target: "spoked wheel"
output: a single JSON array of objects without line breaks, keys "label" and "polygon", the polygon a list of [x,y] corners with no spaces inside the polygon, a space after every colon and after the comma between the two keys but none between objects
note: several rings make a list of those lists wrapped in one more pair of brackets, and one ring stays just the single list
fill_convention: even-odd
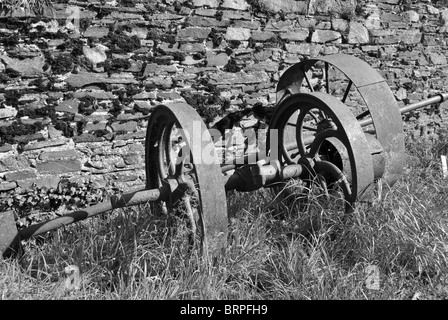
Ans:
[{"label": "spoked wheel", "polygon": [[393,94],[386,82],[379,73],[365,62],[355,57],[342,54],[335,54],[313,59],[306,60],[292,66],[284,72],[279,81],[277,88],[277,100],[279,105],[290,96],[300,92],[321,92],[332,96],[348,106],[362,127],[365,134],[372,134],[377,140],[384,150],[385,164],[382,180],[390,186],[396,182],[403,172],[405,155],[404,134],[401,117],[397,103]]},{"label": "spoked wheel", "polygon": [[227,234],[227,210],[224,186],[218,159],[213,146],[213,142],[205,125],[200,117],[193,108],[186,104],[181,103],[166,106],[162,105],[155,108],[148,121],[146,144],[146,165],[147,189],[159,188],[165,185],[174,184],[178,186],[173,191],[170,199],[166,199],[164,204],[168,210],[185,217],[190,230],[189,237],[190,244],[194,243],[207,253],[214,255],[226,246]]},{"label": "spoked wheel", "polygon": [[310,93],[295,94],[283,100],[277,107],[270,125],[270,133],[274,129],[278,130],[278,146],[270,145],[271,155],[274,148],[277,148],[280,161],[285,165],[298,163],[303,165],[306,169],[300,177],[301,180],[306,182],[306,189],[311,190],[316,183],[327,197],[332,190],[340,190],[347,205],[346,210],[350,209],[356,200],[363,201],[369,198],[374,180],[372,158],[367,143],[366,137],[354,115],[341,101],[327,94],[314,92]]}]

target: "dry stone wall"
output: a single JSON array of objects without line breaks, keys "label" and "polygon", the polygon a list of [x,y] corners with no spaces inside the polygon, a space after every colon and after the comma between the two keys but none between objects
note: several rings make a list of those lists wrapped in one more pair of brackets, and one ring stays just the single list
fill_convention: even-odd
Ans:
[{"label": "dry stone wall", "polygon": [[[53,7],[38,15],[27,9],[1,13],[0,19],[0,202],[2,211],[14,206],[11,196],[34,190],[58,189],[84,185],[81,193],[99,189],[126,190],[144,185],[144,142],[147,117],[156,105],[173,101],[186,101],[197,109],[207,123],[211,123],[227,112],[248,108],[258,102],[266,106],[275,105],[275,85],[286,68],[309,57],[340,52],[355,55],[367,61],[386,78],[400,105],[417,101],[448,88],[447,67],[448,1],[412,1],[392,0],[358,1],[314,0],[305,1],[283,0],[187,0],[141,1],[137,0],[85,1],[54,1]],[[447,122],[446,105],[441,105],[408,115],[408,131],[434,135]]]}]

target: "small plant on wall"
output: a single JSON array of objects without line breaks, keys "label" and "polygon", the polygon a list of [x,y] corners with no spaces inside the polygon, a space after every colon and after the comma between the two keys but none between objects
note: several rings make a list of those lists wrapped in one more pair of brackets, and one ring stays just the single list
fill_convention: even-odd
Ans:
[{"label": "small plant on wall", "polygon": [[16,11],[23,10],[27,12],[32,12],[39,15],[43,13],[45,9],[52,6],[52,2],[49,0],[0,0],[0,12],[6,15],[11,14]]},{"label": "small plant on wall", "polygon": [[319,0],[314,3],[315,11],[323,13],[327,13],[331,16],[344,19],[346,20],[350,20],[354,19],[357,15],[361,15],[363,6],[365,1],[355,0],[346,1],[336,0]]}]

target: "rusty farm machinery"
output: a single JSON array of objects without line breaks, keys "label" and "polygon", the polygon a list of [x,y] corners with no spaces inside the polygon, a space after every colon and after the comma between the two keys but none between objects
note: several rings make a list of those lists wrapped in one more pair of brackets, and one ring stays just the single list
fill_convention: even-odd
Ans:
[{"label": "rusty farm machinery", "polygon": [[149,202],[161,204],[168,208],[181,204],[190,226],[193,242],[198,243],[204,254],[215,254],[227,245],[228,224],[226,192],[232,190],[245,192],[278,185],[292,179],[304,182],[305,187],[309,187],[310,183],[317,183],[324,193],[336,187],[345,204],[345,211],[351,211],[358,202],[370,202],[375,187],[381,184],[393,185],[402,174],[405,160],[404,132],[401,114],[447,100],[448,94],[439,94],[425,100],[399,108],[393,93],[381,75],[364,61],[349,55],[335,54],[302,61],[292,66],[283,73],[277,85],[276,92],[277,103],[270,116],[264,153],[241,155],[239,161],[223,164],[217,149],[215,133],[208,129],[197,112],[190,106],[184,103],[157,106],[149,116],[145,146],[146,188],[140,191],[113,197],[105,202],[18,230],[13,215],[9,212],[0,213],[0,250],[3,256],[13,255],[20,250],[20,241],[113,209]]}]

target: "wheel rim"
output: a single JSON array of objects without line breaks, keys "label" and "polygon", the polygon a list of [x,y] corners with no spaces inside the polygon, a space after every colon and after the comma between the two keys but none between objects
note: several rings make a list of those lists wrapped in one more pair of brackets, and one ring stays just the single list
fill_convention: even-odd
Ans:
[{"label": "wheel rim", "polygon": [[[198,227],[201,231],[200,238],[200,246],[204,253],[214,255],[226,246],[227,236],[227,208],[224,188],[221,171],[214,148],[210,144],[212,140],[205,125],[200,117],[193,108],[185,103],[167,105],[160,105],[154,109],[148,121],[146,144],[146,174],[147,180],[146,187],[150,189],[159,187],[166,183],[169,178],[191,185],[194,192],[198,199]],[[175,155],[177,151],[173,152],[172,137],[175,130],[179,131],[176,137],[182,137],[182,141],[177,158]],[[199,139],[189,140],[195,133],[199,135]],[[204,150],[207,150],[207,158],[204,158]],[[193,180],[186,179],[186,175],[190,176]],[[166,202],[171,202],[168,198]]]},{"label": "wheel rim", "polygon": [[[346,181],[342,185],[350,184],[350,189],[343,192],[348,203],[352,204],[356,201],[366,201],[370,198],[374,180],[372,159],[369,151],[366,147],[367,143],[365,135],[351,111],[339,100],[327,94],[314,92],[316,93],[301,93],[293,95],[285,99],[278,105],[271,122],[270,129],[278,130],[279,143],[277,147],[281,162],[285,165],[296,163],[301,163],[307,167],[313,179],[322,171],[327,171],[332,175],[334,180],[339,180],[342,174]],[[285,137],[285,128],[290,127],[291,119],[295,120],[294,135],[298,148],[295,158],[291,156],[291,151],[286,147],[288,139],[291,139],[291,134]],[[337,164],[333,163],[335,158],[325,154],[328,143],[335,148],[341,159]],[[304,135],[307,128],[311,128],[313,135]],[[348,162],[349,167],[344,169]],[[272,145],[271,150],[276,147]],[[331,169],[328,163],[332,164]],[[314,126],[311,121],[315,121]]]},{"label": "wheel rim", "polygon": [[[335,54],[313,59],[306,60],[292,66],[284,72],[279,81],[277,88],[277,98],[278,104],[291,95],[306,91],[321,91],[336,97],[342,102],[348,104],[352,95],[356,97],[357,102],[352,105],[358,121],[367,116],[371,116],[373,124],[364,128],[366,132],[371,131],[384,149],[385,169],[382,180],[391,186],[399,179],[404,170],[405,156],[404,133],[401,115],[395,97],[384,79],[379,73],[365,62],[356,57],[342,54]],[[320,70],[321,77],[317,81],[310,76],[311,71]]]}]

